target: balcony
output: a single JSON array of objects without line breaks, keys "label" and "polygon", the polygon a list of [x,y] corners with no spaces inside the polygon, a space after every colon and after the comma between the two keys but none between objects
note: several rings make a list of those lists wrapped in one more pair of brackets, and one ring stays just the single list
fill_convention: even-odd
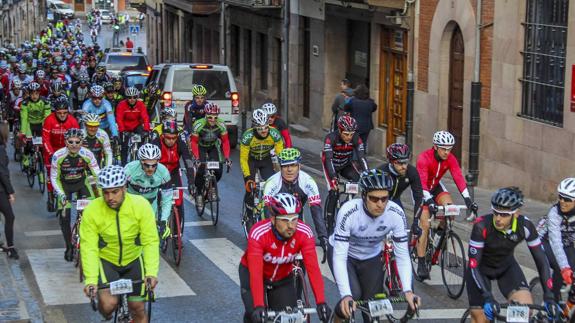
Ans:
[{"label": "balcony", "polygon": [[341,5],[345,6],[349,6],[353,4],[361,4],[378,7],[401,9],[404,7],[405,1],[406,0],[338,0],[337,2],[341,3]]},{"label": "balcony", "polygon": [[283,5],[283,0],[224,0],[227,4],[245,7],[259,9],[281,8]]}]

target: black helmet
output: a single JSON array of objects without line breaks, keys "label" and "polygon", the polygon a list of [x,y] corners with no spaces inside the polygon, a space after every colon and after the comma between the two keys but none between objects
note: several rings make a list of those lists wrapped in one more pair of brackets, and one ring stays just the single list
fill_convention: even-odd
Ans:
[{"label": "black helmet", "polygon": [[521,207],[524,203],[523,199],[523,195],[521,191],[518,187],[506,187],[498,190],[494,193],[491,199],[491,205],[493,209],[515,210]]},{"label": "black helmet", "polygon": [[388,190],[386,191],[392,190],[393,182],[389,174],[385,173],[378,169],[371,169],[362,173],[359,182],[359,187],[364,195],[365,194],[370,191],[377,190]]},{"label": "black helmet", "polygon": [[387,154],[387,157],[390,162],[398,160],[401,161],[408,161],[410,157],[410,151],[409,147],[405,144],[398,143],[394,143],[389,146],[388,146],[386,150]]},{"label": "black helmet", "polygon": [[66,97],[62,96],[61,96],[52,102],[52,109],[53,111],[64,110],[69,110],[69,103]]}]

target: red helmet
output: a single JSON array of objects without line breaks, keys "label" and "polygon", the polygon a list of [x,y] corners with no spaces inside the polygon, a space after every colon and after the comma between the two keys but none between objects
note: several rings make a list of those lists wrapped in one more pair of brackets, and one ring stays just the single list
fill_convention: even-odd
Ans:
[{"label": "red helmet", "polygon": [[302,208],[301,203],[298,198],[294,197],[292,194],[286,193],[278,193],[278,194],[270,198],[269,205],[273,215],[278,215],[299,214]]},{"label": "red helmet", "polygon": [[346,115],[340,116],[337,122],[337,125],[340,131],[344,131],[353,132],[357,130],[358,124],[357,126],[357,122],[353,117]]},{"label": "red helmet", "polygon": [[401,161],[405,161],[409,160],[410,156],[410,151],[409,147],[405,144],[399,143],[394,143],[387,147],[386,151],[387,153],[387,158],[390,162],[398,160]]},{"label": "red helmet", "polygon": [[220,110],[217,104],[209,102],[208,104],[207,102],[204,108],[204,111],[206,115],[216,115],[220,113]]}]

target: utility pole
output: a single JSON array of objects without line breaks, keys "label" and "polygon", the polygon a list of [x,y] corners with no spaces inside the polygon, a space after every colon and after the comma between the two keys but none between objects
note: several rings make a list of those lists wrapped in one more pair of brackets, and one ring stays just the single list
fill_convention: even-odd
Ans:
[{"label": "utility pole", "polygon": [[288,116],[289,110],[289,66],[289,43],[290,21],[290,0],[284,0],[283,11],[282,45],[282,60],[281,79],[282,95],[281,99],[282,109],[282,114],[285,120],[289,125],[289,120]]},{"label": "utility pole", "polygon": [[221,7],[220,8],[220,30],[219,45],[220,49],[219,62],[220,64],[225,65],[226,63],[226,56],[225,45],[226,37],[225,16],[225,11],[226,5],[225,0],[220,0]]}]

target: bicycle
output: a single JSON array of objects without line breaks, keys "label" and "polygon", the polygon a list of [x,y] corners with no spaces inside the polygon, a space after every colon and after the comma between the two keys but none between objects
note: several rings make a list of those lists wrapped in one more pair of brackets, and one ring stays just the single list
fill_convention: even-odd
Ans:
[{"label": "bicycle", "polygon": [[14,148],[13,157],[13,158],[15,162],[19,162],[21,166],[21,169],[23,169],[22,159],[23,151],[23,141],[21,140],[20,133],[20,122],[18,119],[14,119],[12,135],[12,144]]},{"label": "bicycle", "polygon": [[[418,309],[413,310],[409,308],[407,301],[404,296],[390,297],[385,293],[380,293],[375,295],[372,299],[366,300],[350,301],[349,304],[350,311],[352,314],[349,319],[344,322],[354,323],[355,321],[353,305],[355,302],[356,309],[368,316],[370,320],[369,322],[381,322],[387,320],[391,322],[406,322],[418,314]],[[398,305],[402,305],[405,309],[400,310],[398,315],[392,304]],[[335,311],[331,314],[330,322],[335,322]]]},{"label": "bicycle", "polygon": [[[243,203],[242,208],[242,225],[246,239],[247,239],[252,226],[263,218],[264,207],[263,194],[264,186],[266,181],[261,181],[261,178],[258,172],[255,177],[255,186],[249,194],[249,199],[253,201],[253,206],[249,206],[246,202]],[[247,210],[252,210],[250,217]]]},{"label": "bicycle", "polygon": [[[203,216],[206,205],[208,205],[213,225],[217,225],[219,217],[219,197],[217,183],[217,179],[215,173],[216,170],[220,168],[221,163],[218,161],[207,161],[203,162],[198,162],[200,168],[202,164],[205,168],[204,175],[204,186],[202,190],[203,198],[204,203],[200,209],[196,204],[196,211],[199,217]],[[194,193],[194,199],[196,194],[198,194],[197,188]],[[230,170],[230,166],[227,166],[227,174]]]},{"label": "bicycle", "polygon": [[[357,182],[347,181],[343,181],[340,179],[338,179],[338,183],[337,192],[335,196],[336,200],[334,209],[331,218],[328,212],[328,206],[332,203],[331,199],[335,197],[329,193],[324,206],[323,210],[324,214],[324,219],[328,233],[328,236],[332,234],[334,230],[335,222],[338,210],[339,210],[342,204],[354,198],[359,192],[359,187]],[[346,195],[344,199],[341,199],[341,195]]]},{"label": "bicycle", "polygon": [[80,235],[79,233],[82,215],[84,208],[88,205],[91,200],[89,199],[79,199],[75,201],[76,203],[76,207],[77,215],[76,220],[72,228],[71,241],[73,248],[73,262],[75,267],[79,269],[79,279],[82,283],[84,276],[83,278],[83,273],[81,261],[80,250]]},{"label": "bicycle", "polygon": [[160,247],[163,253],[166,253],[169,246],[171,246],[172,250],[172,256],[176,265],[179,266],[182,257],[183,241],[183,222],[175,202],[176,200],[180,199],[180,190],[184,190],[188,187],[172,187],[173,191],[173,198],[174,202],[172,206],[171,214],[168,220],[167,226],[169,226],[171,233],[168,237],[160,242]]},{"label": "bicycle", "polygon": [[[126,164],[132,161],[138,160],[137,154],[139,148],[142,143],[142,138],[139,134],[135,133],[128,133],[130,134],[126,134],[123,136],[128,136],[128,148],[127,159]],[[124,137],[124,143],[126,137]]]},{"label": "bicycle", "polygon": [[391,237],[391,231],[384,241],[382,253],[383,268],[384,274],[384,283],[385,287],[389,292],[390,296],[395,297],[399,296],[403,290],[402,282],[401,282],[398,269],[394,252],[394,246]]},{"label": "bicycle", "polygon": [[[561,289],[561,298],[558,304],[561,308],[562,311],[561,316],[561,322],[575,322],[575,304],[569,301],[569,294],[574,285],[567,285],[566,286],[564,282]],[[532,299],[534,304],[544,304],[543,291],[539,277],[534,277],[529,283],[529,290],[531,293]]]},{"label": "bicycle", "polygon": [[[514,301],[499,305],[501,310],[505,313],[500,312],[494,314],[494,320],[491,322],[512,322],[516,323],[539,322],[552,322],[547,317],[547,312],[544,306],[533,304],[520,304]],[[469,308],[462,314],[461,323],[471,322],[471,313]]]},{"label": "bicycle", "polygon": [[[120,297],[120,301],[114,313],[114,323],[129,323],[133,321],[128,305],[128,294],[133,293],[133,284],[146,283],[146,297],[148,305],[148,321],[151,322],[152,312],[152,304],[155,300],[153,291],[149,285],[149,281],[125,279],[119,279],[119,280],[107,283],[99,284],[97,289],[110,289],[110,294]],[[91,306],[94,311],[98,310],[94,291],[90,291],[90,300]]]},{"label": "bicycle", "polygon": [[36,176],[38,179],[39,191],[43,194],[45,190],[46,186],[46,177],[43,157],[41,152],[42,142],[42,137],[34,137],[30,139],[33,146],[33,150],[32,154],[29,158],[29,164],[26,170],[26,174],[28,183],[31,189],[34,185]]},{"label": "bicycle", "polygon": [[[428,272],[431,272],[432,265],[440,265],[443,284],[447,290],[448,296],[453,299],[459,298],[463,292],[465,286],[464,273],[465,275],[466,257],[465,252],[461,238],[453,231],[453,222],[455,218],[460,216],[462,210],[466,210],[468,207],[461,205],[448,205],[444,206],[438,206],[436,210],[430,210],[431,215],[430,220],[433,218],[445,221],[445,229],[434,229],[430,227],[428,235],[428,243],[424,259]],[[417,274],[416,270],[418,262],[417,251],[417,237],[413,237],[410,244],[412,248],[410,252],[413,264],[414,278],[419,281],[424,281]],[[443,213],[442,216],[437,214]]]}]

